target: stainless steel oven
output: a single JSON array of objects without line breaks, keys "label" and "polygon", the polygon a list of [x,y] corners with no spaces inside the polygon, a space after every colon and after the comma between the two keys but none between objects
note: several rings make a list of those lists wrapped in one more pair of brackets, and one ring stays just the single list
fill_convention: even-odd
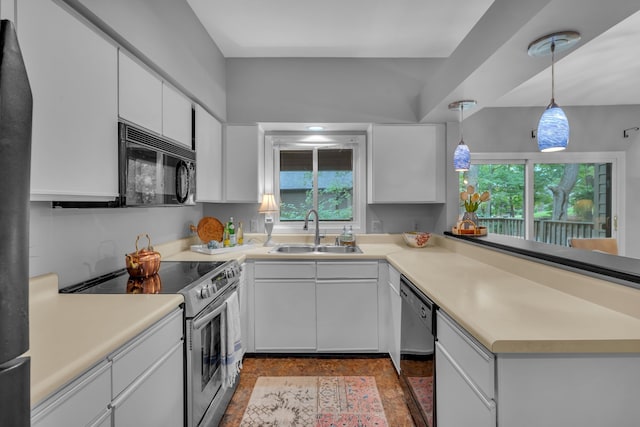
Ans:
[{"label": "stainless steel oven", "polygon": [[436,305],[413,284],[405,277],[401,275],[400,295],[402,299],[401,316],[401,358],[400,362],[401,382],[407,403],[416,427],[432,427],[437,425],[435,410],[435,390],[436,386],[434,353],[435,347],[435,333]]},{"label": "stainless steel oven", "polygon": [[234,282],[210,304],[195,317],[186,321],[186,340],[187,344],[186,359],[188,399],[187,404],[187,412],[188,426],[218,426],[233,392],[229,393],[223,387],[223,356],[226,352],[227,311],[225,301],[237,290],[238,284]]}]

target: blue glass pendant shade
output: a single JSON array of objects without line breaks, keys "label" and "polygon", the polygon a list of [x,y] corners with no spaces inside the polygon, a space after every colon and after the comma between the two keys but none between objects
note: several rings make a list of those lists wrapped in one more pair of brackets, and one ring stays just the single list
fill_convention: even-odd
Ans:
[{"label": "blue glass pendant shade", "polygon": [[569,136],[569,126],[567,118],[562,109],[552,100],[551,104],[547,108],[542,115],[539,122],[537,132],[538,145],[541,152],[550,152],[563,150],[567,147]]},{"label": "blue glass pendant shade", "polygon": [[455,171],[465,171],[469,170],[470,166],[470,151],[467,145],[461,140],[456,149],[454,153],[453,162]]}]

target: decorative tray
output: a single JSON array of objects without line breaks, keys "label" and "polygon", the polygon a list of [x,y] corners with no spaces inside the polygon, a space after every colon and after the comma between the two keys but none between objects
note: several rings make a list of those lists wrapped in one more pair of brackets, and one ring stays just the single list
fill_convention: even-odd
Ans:
[{"label": "decorative tray", "polygon": [[457,235],[476,236],[487,236],[487,228],[483,226],[467,228],[460,228],[457,226],[452,227],[452,233]]},{"label": "decorative tray", "polygon": [[206,254],[212,255],[235,251],[246,250],[251,248],[255,246],[254,244],[247,244],[239,245],[231,247],[226,247],[213,249],[209,249],[206,244],[202,245],[191,245],[190,247],[191,251]]}]

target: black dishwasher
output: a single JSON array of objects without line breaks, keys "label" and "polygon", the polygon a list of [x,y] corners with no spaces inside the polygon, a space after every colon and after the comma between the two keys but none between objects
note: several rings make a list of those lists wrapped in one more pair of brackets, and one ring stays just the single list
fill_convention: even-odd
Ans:
[{"label": "black dishwasher", "polygon": [[435,325],[436,305],[404,276],[401,276],[400,293],[402,299],[401,342],[401,355],[400,366],[401,381],[406,400],[416,426],[420,427],[425,426],[432,427],[436,425],[435,408],[435,359],[434,355],[435,343]]}]

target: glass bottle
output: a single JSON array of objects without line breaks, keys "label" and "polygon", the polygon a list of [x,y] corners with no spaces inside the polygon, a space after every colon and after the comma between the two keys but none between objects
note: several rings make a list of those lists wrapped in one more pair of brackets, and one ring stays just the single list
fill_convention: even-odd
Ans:
[{"label": "glass bottle", "polygon": [[243,245],[244,241],[243,230],[243,225],[241,221],[240,221],[238,226],[237,235],[237,244],[239,245]]},{"label": "glass bottle", "polygon": [[235,226],[233,221],[233,217],[230,217],[228,224],[229,240],[229,246],[234,246],[236,245],[236,241]]}]

